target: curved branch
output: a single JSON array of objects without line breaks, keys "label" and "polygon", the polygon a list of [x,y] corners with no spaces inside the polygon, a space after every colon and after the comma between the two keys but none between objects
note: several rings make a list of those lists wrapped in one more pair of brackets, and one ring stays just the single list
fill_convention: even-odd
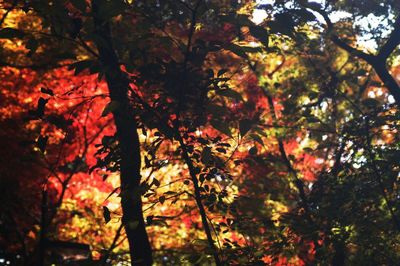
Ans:
[{"label": "curved branch", "polygon": [[389,72],[386,66],[386,60],[394,50],[400,43],[400,15],[395,22],[394,29],[389,36],[388,40],[381,48],[377,55],[372,55],[364,52],[353,47],[342,40],[334,33],[334,25],[325,11],[311,6],[309,6],[310,9],[316,12],[321,15],[324,19],[326,24],[327,32],[332,42],[342,49],[346,51],[351,55],[360,58],[364,60],[372,66],[376,73],[392,95],[395,99],[396,103],[400,104],[400,87],[397,82]]}]

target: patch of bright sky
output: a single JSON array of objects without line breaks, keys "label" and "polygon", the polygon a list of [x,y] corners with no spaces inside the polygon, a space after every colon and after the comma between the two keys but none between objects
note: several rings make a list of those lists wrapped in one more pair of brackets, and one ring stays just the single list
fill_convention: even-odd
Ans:
[{"label": "patch of bright sky", "polygon": [[[371,13],[370,15],[359,20],[355,22],[355,25],[368,32],[379,27],[383,25],[388,25],[388,19],[393,19],[393,17],[385,18],[375,16]],[[358,44],[369,52],[375,52],[377,48],[377,45],[371,34],[366,34],[363,36],[358,36]],[[259,9],[255,9],[252,16],[252,21],[257,24],[260,24],[267,16],[267,11]],[[351,14],[347,12],[341,11],[339,12],[334,12],[329,15],[330,19],[334,23],[340,20],[351,17]],[[258,0],[257,3],[260,4],[274,4],[275,0]],[[315,12],[313,12],[319,22],[324,22],[322,16]],[[316,0],[312,2],[320,3],[321,5],[325,5],[325,0]],[[384,36],[390,33],[389,29],[384,32]]]},{"label": "patch of bright sky", "polygon": [[[255,9],[253,13],[253,22],[257,24],[261,23],[267,16],[267,14],[265,10],[257,9]],[[333,21],[331,22],[336,22],[339,20],[350,16],[350,14],[346,12],[334,12],[329,18]],[[265,5],[270,4],[270,5],[274,4],[275,0],[258,0],[257,3],[261,5]],[[318,14],[315,14],[315,12],[313,12],[319,21],[323,21],[323,17]],[[313,1],[324,5],[325,1],[323,0],[316,0],[318,1]]]}]

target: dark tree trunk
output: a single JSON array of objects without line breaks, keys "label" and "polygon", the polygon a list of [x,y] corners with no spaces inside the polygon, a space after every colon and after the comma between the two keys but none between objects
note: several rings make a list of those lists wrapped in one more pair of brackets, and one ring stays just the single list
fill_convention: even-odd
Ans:
[{"label": "dark tree trunk", "polygon": [[334,243],[334,255],[332,259],[332,266],[344,266],[345,264],[345,255],[346,257],[345,250],[345,246],[343,242],[342,241]]},{"label": "dark tree trunk", "polygon": [[118,61],[118,57],[113,48],[110,26],[108,22],[97,16],[98,6],[97,7],[98,0],[92,0],[92,9],[94,18],[95,30],[95,34],[99,37],[94,40],[98,50],[101,63],[105,72],[105,76],[109,91],[111,100],[118,104],[118,108],[112,111],[114,118],[121,156],[120,167],[121,191],[121,198],[123,214],[123,222],[129,243],[132,265],[152,265],[152,250],[148,238],[143,217],[141,195],[139,187],[141,178],[140,174],[141,164],[140,148],[139,137],[137,131],[137,121],[130,108],[128,97],[129,80],[125,73],[121,71]]},{"label": "dark tree trunk", "polygon": [[38,265],[43,266],[45,262],[46,244],[46,240],[47,228],[47,226],[48,228],[46,216],[47,218],[47,210],[48,206],[47,199],[47,191],[44,187],[42,193],[41,212],[40,231],[39,246]]}]

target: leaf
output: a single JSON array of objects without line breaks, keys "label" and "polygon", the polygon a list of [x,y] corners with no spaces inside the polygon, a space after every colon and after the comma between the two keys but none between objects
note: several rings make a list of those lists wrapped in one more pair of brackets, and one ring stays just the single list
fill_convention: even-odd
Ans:
[{"label": "leaf", "polygon": [[40,97],[38,101],[37,110],[36,108],[36,113],[39,118],[43,116],[44,115],[45,107],[46,103],[47,105],[48,100],[41,97]]},{"label": "leaf", "polygon": [[160,183],[158,179],[154,178],[153,177],[153,182],[152,183],[157,187],[161,186],[160,185]]},{"label": "leaf", "polygon": [[218,77],[222,76],[224,74],[229,70],[227,69],[220,69],[217,74]]},{"label": "leaf", "polygon": [[107,224],[111,219],[111,214],[109,210],[106,206],[103,206],[103,216],[106,223]]},{"label": "leaf", "polygon": [[75,69],[75,73],[73,74],[77,75],[87,68],[91,68],[96,62],[95,60],[83,60],[72,64],[67,68],[70,70]]},{"label": "leaf", "polygon": [[316,117],[311,115],[306,117],[307,122],[312,123],[318,123],[321,121]]},{"label": "leaf", "polygon": [[113,101],[109,102],[103,110],[102,114],[100,115],[103,117],[107,116],[110,113],[114,112],[118,109],[120,105],[118,101]]},{"label": "leaf", "polygon": [[253,121],[248,119],[244,119],[239,121],[239,128],[240,134],[242,137],[245,136],[246,133],[252,128],[253,122]]},{"label": "leaf", "polygon": [[94,217],[95,217],[95,214],[92,209],[86,206],[84,208],[85,212],[89,214]]},{"label": "leaf", "polygon": [[49,138],[48,136],[39,136],[38,140],[37,141],[37,145],[41,152],[44,153],[46,148],[47,143]]},{"label": "leaf", "polygon": [[215,149],[217,150],[217,151],[221,153],[226,154],[226,149],[220,147]]},{"label": "leaf", "polygon": [[362,99],[362,104],[367,107],[371,108],[375,108],[380,105],[379,101],[373,98],[368,98],[363,100]]},{"label": "leaf", "polygon": [[24,32],[17,29],[7,27],[0,30],[0,39],[7,39],[18,38],[22,38],[26,35],[25,34]]},{"label": "leaf", "polygon": [[205,147],[202,152],[201,157],[201,162],[206,165],[209,164],[212,158],[212,154],[211,149],[210,147]]},{"label": "leaf", "polygon": [[113,189],[113,191],[108,195],[104,201],[106,201],[114,194],[121,188],[119,187],[115,187],[117,188]]},{"label": "leaf", "polygon": [[255,141],[262,145],[264,145],[264,144],[261,137],[259,135],[255,134],[250,134],[250,137]]},{"label": "leaf", "polygon": [[291,14],[287,12],[283,13],[281,13],[275,14],[275,20],[271,21],[268,22],[268,25],[272,33],[277,33],[292,37],[294,36],[295,28],[295,23]]},{"label": "leaf", "polygon": [[27,55],[29,57],[31,57],[36,51],[39,46],[39,44],[37,40],[33,38],[32,38],[28,40],[25,45],[26,47],[29,51]]},{"label": "leaf", "polygon": [[152,221],[152,225],[155,226],[161,226],[168,227],[168,223],[164,220],[160,219],[155,219]]},{"label": "leaf", "polygon": [[255,146],[253,146],[253,147],[249,149],[249,154],[255,156],[253,155],[257,155],[258,151],[257,147]]},{"label": "leaf", "polygon": [[227,49],[239,56],[243,58],[247,58],[248,57],[246,53],[255,53],[263,51],[258,47],[241,46],[233,44],[231,44],[225,49]]},{"label": "leaf", "polygon": [[47,94],[51,96],[54,96],[54,94],[53,90],[44,88],[45,87],[41,87],[40,90],[41,92]]},{"label": "leaf", "polygon": [[235,91],[231,89],[225,89],[221,90],[217,90],[216,93],[219,95],[226,97],[232,98],[239,101],[243,101],[242,95],[236,91]]},{"label": "leaf", "polygon": [[211,120],[210,123],[214,128],[228,136],[232,137],[232,135],[229,127],[228,124],[222,122],[217,120]]},{"label": "leaf", "polygon": [[159,202],[162,204],[165,202],[166,198],[165,196],[160,196],[159,198]]},{"label": "leaf", "polygon": [[261,26],[260,26],[254,25],[256,26],[252,26],[249,28],[251,35],[258,39],[264,46],[268,47],[269,39],[269,34],[267,30]]}]

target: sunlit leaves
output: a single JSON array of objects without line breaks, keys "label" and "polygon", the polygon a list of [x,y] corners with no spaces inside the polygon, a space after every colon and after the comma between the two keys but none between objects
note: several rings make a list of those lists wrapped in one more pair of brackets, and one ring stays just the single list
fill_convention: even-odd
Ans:
[{"label": "sunlit leaves", "polygon": [[[87,1],[73,0],[66,6],[40,2],[40,14],[46,14],[42,29],[46,34],[32,34],[22,26],[30,23],[9,24],[0,31],[0,38],[21,47],[24,52],[17,56],[8,51],[4,52],[5,58],[14,64],[41,67],[42,54],[61,64],[70,64],[69,71],[62,67],[54,76],[44,69],[35,73],[7,68],[1,71],[5,90],[0,92],[8,130],[13,123],[23,125],[19,132],[29,136],[23,143],[47,164],[46,173],[57,186],[55,199],[65,187],[65,201],[56,217],[59,230],[52,233],[57,237],[91,243],[95,250],[108,248],[122,219],[120,197],[130,195],[134,200],[142,196],[148,231],[156,250],[167,250],[163,255],[154,255],[165,264],[179,265],[185,257],[193,263],[208,264],[210,253],[203,234],[193,189],[198,181],[200,195],[213,230],[221,245],[220,251],[227,264],[329,264],[337,241],[345,241],[348,263],[357,262],[356,258],[379,251],[368,247],[372,236],[378,245],[386,247],[381,254],[397,257],[395,242],[397,237],[376,176],[381,177],[384,191],[392,202],[397,200],[398,159],[398,115],[395,106],[388,104],[385,90],[374,90],[380,98],[368,98],[369,87],[382,85],[362,62],[350,59],[324,39],[323,28],[308,9],[321,9],[320,4],[306,1],[276,1],[265,10],[267,15],[262,24],[256,25],[249,19],[252,15],[252,4],[210,1],[199,7],[193,32],[189,37],[194,1],[99,1],[99,15],[111,24],[113,48],[117,51],[120,68],[129,71],[128,112],[123,113],[138,122],[142,152],[141,179],[136,190],[122,190],[119,182],[121,146],[115,135],[111,113],[123,112],[119,102],[110,101],[101,73],[97,82],[90,74],[105,72],[90,42],[95,41],[103,48],[109,46],[93,30],[91,7]],[[338,21],[335,33],[348,37],[349,43],[360,38],[349,35],[359,27],[348,18]],[[343,5],[328,1],[326,11],[341,9]],[[185,149],[193,165],[190,169],[181,157]],[[127,243],[114,249],[119,254],[127,251]],[[369,74],[372,80],[364,88],[360,87]],[[21,160],[33,160],[31,154],[24,154]],[[302,183],[306,201],[299,198]],[[136,229],[137,220],[124,225]],[[389,61],[394,66],[397,61],[394,56]],[[316,242],[322,248],[314,249]],[[204,256],[194,255],[200,251]]]}]

